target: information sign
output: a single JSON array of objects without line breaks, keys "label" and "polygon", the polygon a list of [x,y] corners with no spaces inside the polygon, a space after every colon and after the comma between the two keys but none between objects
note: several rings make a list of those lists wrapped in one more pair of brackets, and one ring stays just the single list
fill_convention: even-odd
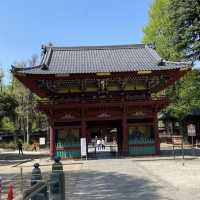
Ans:
[{"label": "information sign", "polygon": [[39,137],[39,141],[40,145],[45,145],[45,137],[41,137],[40,139]]},{"label": "information sign", "polygon": [[87,156],[87,151],[86,142],[86,138],[81,138],[81,156]]},{"label": "information sign", "polygon": [[187,128],[188,136],[196,136],[196,128],[194,124],[190,124],[186,126],[188,127]]},{"label": "information sign", "polygon": [[175,145],[182,145],[183,143],[183,137],[179,135],[176,135],[172,136],[172,144]]}]

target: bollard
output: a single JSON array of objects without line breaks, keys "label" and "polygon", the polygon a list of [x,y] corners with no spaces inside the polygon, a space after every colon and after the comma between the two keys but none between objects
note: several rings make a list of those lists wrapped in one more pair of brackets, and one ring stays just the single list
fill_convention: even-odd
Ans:
[{"label": "bollard", "polygon": [[[39,165],[40,164],[36,163],[35,162],[34,167],[32,171],[31,182],[31,186],[33,186],[38,183],[42,183],[42,178],[41,171],[39,167]],[[45,187],[43,188],[36,193],[31,199],[32,200],[48,200],[48,198],[47,187]]]},{"label": "bollard", "polygon": [[13,196],[13,188],[12,184],[9,184],[8,189],[8,191],[7,200],[13,200],[14,199]]},{"label": "bollard", "polygon": [[24,168],[20,167],[20,188],[21,194],[23,191],[23,169]]},{"label": "bollard", "polygon": [[42,180],[42,178],[41,171],[39,167],[39,163],[35,163],[34,166],[33,170],[32,171],[31,182],[31,186],[32,186],[38,182]]},{"label": "bollard", "polygon": [[52,166],[52,171],[50,187],[50,199],[53,200],[64,200],[65,198],[65,181],[63,167],[61,162],[60,161],[60,157],[55,157],[54,160],[55,161]]}]

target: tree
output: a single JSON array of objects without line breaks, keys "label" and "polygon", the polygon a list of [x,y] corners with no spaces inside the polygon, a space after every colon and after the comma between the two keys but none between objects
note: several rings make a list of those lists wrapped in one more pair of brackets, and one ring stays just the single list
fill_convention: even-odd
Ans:
[{"label": "tree", "polygon": [[[199,0],[154,0],[150,8],[149,15],[149,21],[147,25],[143,28],[144,33],[143,42],[148,43],[154,43],[156,47],[157,52],[165,59],[170,60],[192,59],[192,60],[199,59],[200,33],[200,19],[199,21],[200,13]],[[165,91],[171,103],[164,111],[164,115],[181,120],[181,119],[195,107],[200,107],[200,89],[199,85],[200,81],[200,74],[199,70],[193,70],[189,73],[179,81],[176,82],[176,84]]]},{"label": "tree", "polygon": [[170,99],[172,103],[168,106],[165,112],[169,116],[173,117],[177,119],[181,119],[192,110],[200,106],[200,71],[198,70],[193,70],[187,74],[170,89],[166,91],[166,94]]},{"label": "tree", "polygon": [[[39,112],[38,113],[37,106],[37,99],[38,97],[34,94],[19,81],[14,77],[13,78],[12,82],[11,91],[10,89],[12,96],[17,100],[18,104],[18,107],[16,108],[17,116],[16,121],[16,125],[17,129],[22,131],[24,134],[24,139],[26,138],[27,142],[29,142],[29,136],[31,135],[33,128],[34,130],[38,130],[41,128],[40,125],[46,123],[41,123],[46,120],[45,116]],[[34,55],[27,62],[15,63],[15,66],[20,67],[26,68],[27,67],[32,67],[36,65],[37,65],[37,56]],[[26,137],[25,135],[26,132]]]},{"label": "tree", "polygon": [[4,117],[5,119],[5,117],[11,120],[12,121],[14,121],[16,118],[16,114],[17,116],[16,110],[15,110],[18,105],[17,101],[10,95],[6,94],[2,94],[1,92],[0,97],[0,127],[2,127],[3,126],[2,121]]},{"label": "tree", "polygon": [[170,22],[168,9],[170,2],[170,0],[154,0],[150,8],[149,13],[149,19],[148,24],[144,27],[143,31],[144,33],[143,42],[146,43],[153,43],[155,46],[157,51],[161,56],[167,60],[176,60],[180,59],[181,56],[180,56],[179,52],[176,51],[172,43],[172,35],[171,24]]},{"label": "tree", "polygon": [[3,91],[3,80],[4,74],[2,69],[0,67],[0,93],[4,92]]},{"label": "tree", "polygon": [[182,53],[184,58],[188,59],[193,61],[200,60],[200,1],[198,0],[170,0],[169,9],[169,13],[170,13],[169,17],[171,29],[173,34],[172,35],[172,41],[175,48],[177,52],[181,52]]}]

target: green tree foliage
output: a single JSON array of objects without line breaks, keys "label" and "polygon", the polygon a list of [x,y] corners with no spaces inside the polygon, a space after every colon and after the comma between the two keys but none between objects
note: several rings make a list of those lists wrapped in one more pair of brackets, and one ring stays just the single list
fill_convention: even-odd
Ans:
[{"label": "green tree foliage", "polygon": [[170,98],[172,102],[168,107],[166,110],[167,115],[178,119],[181,119],[193,109],[199,107],[200,105],[200,71],[198,70],[193,70],[187,74],[170,89],[166,91],[166,95],[172,98]]},{"label": "green tree foliage", "polygon": [[3,120],[6,116],[6,118],[12,121],[15,121],[17,115],[16,110],[16,108],[18,105],[17,101],[10,95],[3,93],[1,93],[0,96],[0,127],[4,126],[3,125],[2,122],[3,124]]},{"label": "green tree foliage", "polygon": [[145,43],[152,43],[156,46],[156,50],[158,51],[161,56],[167,60],[176,60],[180,59],[180,54],[177,52],[172,44],[172,37],[171,22],[170,24],[168,9],[170,0],[154,0],[150,8],[149,13],[149,19],[148,23],[144,28],[143,30],[144,34],[143,41]]},{"label": "green tree foliage", "polygon": [[170,0],[169,9],[169,13],[170,13],[169,17],[171,24],[171,29],[173,33],[173,45],[174,45],[177,52],[181,52],[187,60],[188,59],[189,59],[193,61],[200,60],[200,1],[198,0]]},{"label": "green tree foliage", "polygon": [[[11,89],[11,93],[13,97],[17,100],[18,104],[18,106],[16,109],[17,115],[16,124],[16,128],[22,132],[25,133],[27,132],[27,123],[28,125],[28,131],[30,135],[32,131],[38,131],[44,127],[41,126],[47,126],[47,123],[46,116],[38,111],[37,106],[37,101],[38,97],[34,94],[19,81],[14,77],[13,77]],[[37,58],[36,56],[32,56],[32,57],[27,63],[25,62],[17,63],[14,65],[20,68],[23,67],[31,67],[36,65],[37,63]]]},{"label": "green tree foliage", "polygon": [[[5,86],[2,81],[0,86],[4,89],[0,91],[0,131],[13,132],[15,131],[23,133],[26,135],[27,131],[27,123],[28,125],[28,131],[30,135],[32,131],[37,131],[44,130],[48,125],[46,116],[42,113],[38,111],[37,107],[37,103],[38,97],[34,94],[28,89],[19,81],[13,76],[11,83]],[[26,62],[15,63],[15,66],[20,67],[31,67],[37,65],[37,57],[32,55],[31,59]],[[3,71],[0,76],[0,81],[3,77]]]},{"label": "green tree foliage", "polygon": [[3,78],[4,76],[3,71],[0,67],[0,93],[4,92],[3,91]]},{"label": "green tree foliage", "polygon": [[[154,0],[150,8],[149,15],[149,20],[148,24],[144,28],[144,33],[143,42],[147,43],[151,43],[155,44],[157,52],[164,58],[168,60],[174,60],[174,61],[188,58],[188,56],[194,60],[200,55],[199,49],[200,43],[199,41],[200,37],[200,26],[199,13],[200,9],[199,5],[199,1],[193,0]],[[180,119],[186,114],[191,111],[195,107],[200,107],[200,90],[199,86],[200,80],[199,76],[200,72],[197,70],[193,70],[185,76],[172,87],[166,90],[166,94],[169,98],[171,102],[170,106],[166,109],[164,113],[166,116],[173,117]]]},{"label": "green tree foliage", "polygon": [[7,117],[3,117],[1,121],[1,128],[0,126],[1,131],[4,131],[12,133],[16,131],[15,121]]},{"label": "green tree foliage", "polygon": [[48,42],[47,45],[47,47],[53,47],[54,46],[52,42]]}]

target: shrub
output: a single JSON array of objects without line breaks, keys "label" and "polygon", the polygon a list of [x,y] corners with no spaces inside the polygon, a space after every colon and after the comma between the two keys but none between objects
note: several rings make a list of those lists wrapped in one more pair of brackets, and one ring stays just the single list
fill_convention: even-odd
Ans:
[{"label": "shrub", "polygon": [[[17,144],[14,142],[6,142],[8,143],[4,142],[0,142],[0,148],[4,149],[8,149],[15,150],[17,149]],[[23,145],[23,150],[29,151],[32,150],[32,145],[25,143]]]},{"label": "shrub", "polygon": [[12,142],[6,142],[8,143],[4,142],[1,142],[0,144],[0,148],[7,149],[16,149],[17,147],[16,143]]}]

